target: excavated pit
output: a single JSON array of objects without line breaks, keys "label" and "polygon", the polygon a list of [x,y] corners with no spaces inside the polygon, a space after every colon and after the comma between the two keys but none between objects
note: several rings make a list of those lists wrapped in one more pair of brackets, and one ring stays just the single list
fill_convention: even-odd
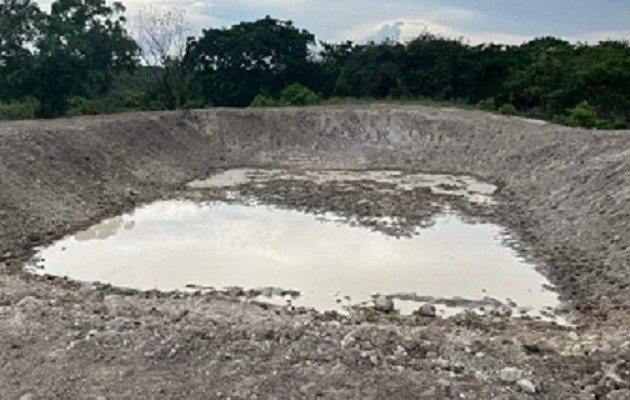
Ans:
[{"label": "excavated pit", "polygon": [[[148,113],[59,120],[0,122],[0,398],[196,398],[402,398],[439,399],[466,398],[622,399],[630,397],[630,230],[630,132],[602,132],[568,128],[540,122],[458,110],[384,106],[364,107],[257,110],[205,110],[182,113]],[[145,292],[25,272],[23,267],[38,250],[104,221],[161,201],[190,201],[234,207],[252,197],[262,205],[305,218],[328,213],[355,224],[347,228],[412,241],[414,229],[436,222],[446,203],[471,229],[490,224],[509,231],[508,248],[544,275],[561,296],[560,310],[576,325],[562,326],[556,323],[497,314],[477,315],[469,312],[444,319],[422,315],[404,316],[365,309],[347,316],[251,301],[240,291]],[[437,194],[418,184],[393,190],[388,172],[469,177],[497,187],[490,202],[483,201],[483,189],[470,193],[455,181],[441,186],[447,194]],[[272,170],[271,180],[237,183],[238,191],[202,182],[217,172],[244,168]],[[311,176],[286,183],[286,176],[273,173],[286,169]],[[374,171],[368,179],[348,179],[349,171]],[[403,216],[394,227],[387,221],[390,216]],[[333,177],[319,172],[334,170]]]},{"label": "excavated pit", "polygon": [[[31,272],[142,290],[229,290],[236,287],[244,289],[250,298],[289,306],[315,308],[321,312],[336,311],[345,314],[359,308],[372,306],[371,299],[388,298],[394,301],[394,310],[408,316],[427,304],[438,307],[438,315],[447,316],[469,310],[481,314],[504,313],[554,321],[558,299],[547,280],[506,245],[507,231],[475,215],[461,215],[453,201],[458,200],[484,208],[487,215],[496,204],[492,197],[497,187],[465,176],[415,174],[396,171],[307,171],[235,169],[216,174],[207,179],[189,183],[188,197],[207,196],[212,189],[215,202],[184,200],[162,201],[138,208],[134,212],[108,220],[58,242],[36,254],[27,267]],[[291,196],[271,193],[277,206],[261,205],[256,189],[267,193],[271,182],[290,192],[300,189],[297,183],[315,185],[328,203],[349,202],[345,207],[363,206],[362,210],[342,215],[325,209],[331,205],[324,202],[321,210],[310,213],[291,209]],[[399,203],[418,190],[424,198],[416,200],[409,211],[401,208]],[[241,193],[240,187],[255,189],[246,199]],[[420,220],[413,219],[421,210],[427,214]],[[375,196],[384,209],[374,207]]]}]

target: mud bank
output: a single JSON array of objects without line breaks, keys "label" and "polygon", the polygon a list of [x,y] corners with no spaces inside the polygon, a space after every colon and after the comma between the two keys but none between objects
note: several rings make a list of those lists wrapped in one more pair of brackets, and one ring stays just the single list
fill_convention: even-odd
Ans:
[{"label": "mud bank", "polygon": [[[269,398],[277,397],[380,398],[526,398],[534,393],[545,398],[624,398],[630,385],[628,321],[630,313],[630,231],[630,132],[597,132],[565,128],[539,122],[449,109],[369,107],[265,110],[215,110],[184,113],[152,113],[52,121],[0,123],[0,375],[1,399],[33,394],[34,398]],[[515,232],[524,253],[550,266],[547,274],[578,311],[579,332],[542,324],[465,316],[451,321],[370,315],[349,319],[242,304],[235,297],[215,295],[179,299],[180,295],[138,294],[38,278],[23,274],[20,266],[33,248],[141,203],[172,196],[187,182],[217,169],[239,166],[339,169],[393,169],[473,175],[499,186],[497,217]],[[504,379],[505,368],[521,369],[518,379]]]}]

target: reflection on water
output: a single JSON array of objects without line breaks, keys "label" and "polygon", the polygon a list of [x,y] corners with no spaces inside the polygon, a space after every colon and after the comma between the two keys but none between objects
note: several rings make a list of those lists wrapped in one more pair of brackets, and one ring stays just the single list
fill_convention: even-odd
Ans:
[{"label": "reflection on water", "polygon": [[76,240],[80,242],[95,240],[105,240],[117,234],[121,230],[132,230],[135,226],[135,220],[124,218],[122,216],[118,216],[103,222],[75,235]]},{"label": "reflection on water", "polygon": [[261,288],[297,289],[302,295],[293,301],[294,305],[315,307],[321,310],[339,310],[346,306],[367,301],[376,293],[387,295],[405,293],[444,298],[460,297],[475,300],[491,297],[503,301],[509,299],[537,314],[546,307],[555,307],[558,303],[557,295],[542,288],[548,282],[529,264],[520,259],[513,250],[503,245],[500,239],[501,228],[490,224],[467,224],[455,215],[442,215],[434,225],[409,238],[398,239],[381,233],[303,213],[264,206],[250,206],[219,203],[203,204],[187,201],[163,201],[137,209],[134,213],[106,221],[86,231],[60,241],[37,254],[45,260],[42,273],[71,277],[78,280],[107,282],[117,286],[167,290],[183,289],[188,284],[221,288],[238,286],[246,289]]}]

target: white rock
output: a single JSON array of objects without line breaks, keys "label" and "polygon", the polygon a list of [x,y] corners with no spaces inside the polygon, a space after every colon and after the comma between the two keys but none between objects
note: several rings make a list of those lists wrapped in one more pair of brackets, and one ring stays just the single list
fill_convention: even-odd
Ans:
[{"label": "white rock", "polygon": [[379,311],[387,313],[393,312],[395,308],[394,302],[390,299],[386,297],[382,296],[380,296],[374,299],[374,308]]},{"label": "white rock", "polygon": [[537,390],[537,389],[534,383],[533,384],[530,380],[524,379],[522,379],[517,382],[517,386],[524,392],[530,394],[536,394]]},{"label": "white rock", "polygon": [[518,381],[522,378],[523,372],[520,370],[512,367],[508,367],[501,370],[500,375],[500,380],[506,383],[514,383]]}]

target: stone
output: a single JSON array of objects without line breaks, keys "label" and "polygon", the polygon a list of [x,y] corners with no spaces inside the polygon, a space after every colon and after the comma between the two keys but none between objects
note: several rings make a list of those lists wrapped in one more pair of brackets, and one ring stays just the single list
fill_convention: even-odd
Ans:
[{"label": "stone", "polygon": [[321,392],[315,383],[310,383],[304,385],[299,388],[299,392],[303,395],[307,397],[313,397],[318,396]]},{"label": "stone", "polygon": [[374,304],[374,308],[378,311],[386,313],[390,313],[394,311],[395,309],[395,305],[393,301],[389,298],[383,296],[379,296],[373,300]]},{"label": "stone", "polygon": [[126,191],[126,195],[129,197],[135,197],[140,195],[141,193],[141,192],[135,189],[131,188],[127,188]]},{"label": "stone", "polygon": [[524,373],[520,370],[512,367],[507,367],[509,368],[505,368],[500,371],[500,379],[502,382],[509,383],[515,383],[520,380],[523,374]]},{"label": "stone", "polygon": [[435,306],[431,304],[425,304],[420,307],[414,312],[414,315],[425,317],[436,317],[437,315],[437,311]]},{"label": "stone", "polygon": [[536,394],[537,390],[536,386],[534,383],[527,379],[522,379],[517,382],[517,386],[524,392],[530,394]]},{"label": "stone", "polygon": [[376,355],[371,355],[369,358],[371,363],[373,366],[377,366],[379,362],[378,356]]},{"label": "stone", "polygon": [[34,394],[32,393],[27,393],[23,395],[18,399],[23,400],[34,400],[35,398]]},{"label": "stone", "polygon": [[616,390],[611,392],[606,396],[606,400],[630,400],[630,389],[623,389],[621,390]]},{"label": "stone", "polygon": [[42,302],[38,299],[32,296],[27,296],[18,301],[16,305],[18,308],[27,309],[36,309],[40,307]]}]

